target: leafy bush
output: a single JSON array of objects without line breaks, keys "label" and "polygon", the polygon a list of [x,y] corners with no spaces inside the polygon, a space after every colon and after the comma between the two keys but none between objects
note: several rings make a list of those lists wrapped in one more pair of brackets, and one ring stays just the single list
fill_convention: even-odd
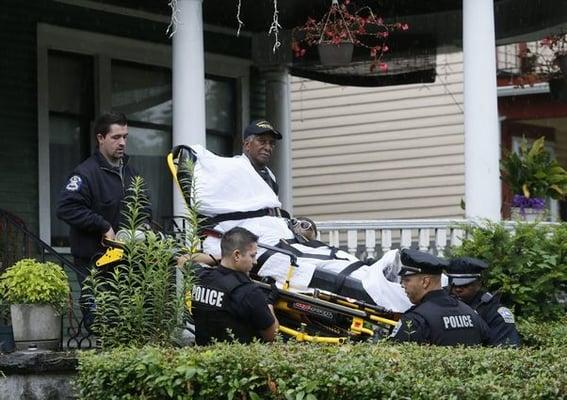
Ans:
[{"label": "leafy bush", "polygon": [[529,148],[525,137],[520,146],[519,153],[509,151],[501,161],[502,179],[507,183],[514,194],[521,194],[527,198],[533,197],[538,198],[542,198],[551,197],[555,199],[559,199],[564,198],[567,193],[567,173],[545,148],[544,139],[543,135],[540,139],[536,139]]},{"label": "leafy bush", "polygon": [[549,322],[544,322],[538,321],[531,318],[522,321],[517,325],[522,339],[522,345],[531,347],[544,348],[567,346],[567,316],[565,316],[557,321]]},{"label": "leafy bush", "polygon": [[413,344],[396,345],[385,343],[373,344],[367,343],[330,346],[297,343],[253,344],[219,344],[209,347],[176,350],[152,348],[118,350],[111,353],[81,353],[77,384],[81,398],[85,400],[96,399],[291,399],[301,400],[327,399],[503,399],[561,398],[567,395],[567,347],[564,339],[561,346],[539,349],[457,348],[421,346]]},{"label": "leafy bush", "polygon": [[61,310],[66,304],[70,290],[66,273],[61,267],[51,262],[40,262],[33,259],[22,259],[4,272],[0,277],[0,292],[3,298],[7,303],[14,304],[50,304]]},{"label": "leafy bush", "polygon": [[558,294],[567,290],[567,224],[550,225],[527,223],[517,223],[512,232],[504,224],[487,222],[481,225],[467,225],[462,227],[466,232],[460,247],[454,247],[450,249],[451,256],[470,256],[485,260],[490,266],[485,275],[485,284],[490,291],[499,291],[503,297],[503,303],[514,308],[518,316],[546,319],[555,318],[565,314],[565,304],[558,303]]},{"label": "leafy bush", "polygon": [[[84,298],[87,302],[92,295],[95,304],[93,330],[99,339],[103,347],[113,347],[122,345],[169,344],[183,323],[184,305],[184,294],[191,280],[188,271],[177,276],[176,261],[175,257],[178,245],[172,238],[166,238],[142,227],[147,220],[146,210],[148,205],[144,192],[142,178],[137,177],[134,181],[126,200],[125,218],[127,238],[123,245],[124,254],[122,260],[108,271],[95,269],[85,282],[85,293]],[[142,235],[144,239],[138,240]]]}]

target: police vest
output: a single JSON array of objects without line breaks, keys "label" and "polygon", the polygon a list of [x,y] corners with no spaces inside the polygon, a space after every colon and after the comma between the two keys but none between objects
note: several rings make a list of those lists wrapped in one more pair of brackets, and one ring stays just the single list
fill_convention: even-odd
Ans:
[{"label": "police vest", "polygon": [[192,314],[195,325],[196,341],[197,345],[206,345],[211,343],[213,339],[220,341],[230,341],[235,340],[245,343],[251,342],[257,335],[250,325],[238,317],[238,306],[231,295],[239,287],[253,284],[245,274],[222,267],[211,268],[203,267],[197,271],[196,276],[197,280],[192,289]]},{"label": "police vest", "polygon": [[442,291],[437,291],[429,293],[422,302],[411,311],[422,317],[427,323],[430,329],[430,338],[422,338],[428,343],[440,345],[478,345],[483,343],[486,339],[484,326],[479,315],[471,308],[462,302]]},{"label": "police vest", "polygon": [[471,302],[471,307],[477,311],[481,318],[485,321],[489,328],[490,344],[496,346],[502,345],[509,346],[520,346],[520,338],[515,325],[515,319],[513,313],[507,308],[502,305],[499,294],[493,295],[488,292],[479,292],[475,298]]}]

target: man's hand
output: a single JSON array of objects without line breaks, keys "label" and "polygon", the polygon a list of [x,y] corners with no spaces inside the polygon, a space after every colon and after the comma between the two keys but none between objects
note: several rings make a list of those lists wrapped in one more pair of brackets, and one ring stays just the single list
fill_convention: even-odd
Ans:
[{"label": "man's hand", "polygon": [[277,287],[274,280],[270,285],[271,290],[269,294],[267,296],[267,303],[270,305],[276,304],[275,303],[279,297],[279,292]]}]

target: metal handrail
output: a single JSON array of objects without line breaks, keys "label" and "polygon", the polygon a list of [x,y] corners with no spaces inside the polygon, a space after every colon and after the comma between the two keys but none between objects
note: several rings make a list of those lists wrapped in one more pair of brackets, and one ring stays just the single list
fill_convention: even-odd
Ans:
[{"label": "metal handrail", "polygon": [[41,248],[41,261],[45,261],[45,257],[46,253],[57,260],[61,264],[69,268],[76,273],[80,273],[73,263],[64,257],[27,228],[26,225],[10,212],[0,208],[0,217],[10,222],[11,226],[17,229],[24,234],[27,239]]}]

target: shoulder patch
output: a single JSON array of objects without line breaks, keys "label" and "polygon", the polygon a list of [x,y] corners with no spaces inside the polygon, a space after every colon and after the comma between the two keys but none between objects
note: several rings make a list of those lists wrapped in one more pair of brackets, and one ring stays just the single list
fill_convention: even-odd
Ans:
[{"label": "shoulder patch", "polygon": [[69,179],[67,184],[65,188],[68,191],[74,192],[78,191],[81,187],[82,183],[82,179],[79,175],[74,175],[69,178]]},{"label": "shoulder patch", "polygon": [[497,310],[497,311],[502,317],[505,323],[509,323],[511,324],[515,323],[515,319],[513,314],[508,308],[504,307],[499,307]]},{"label": "shoulder patch", "polygon": [[394,328],[393,329],[391,335],[390,333],[390,337],[395,337],[397,334],[402,325],[402,321],[400,320],[398,320],[398,321]]}]

